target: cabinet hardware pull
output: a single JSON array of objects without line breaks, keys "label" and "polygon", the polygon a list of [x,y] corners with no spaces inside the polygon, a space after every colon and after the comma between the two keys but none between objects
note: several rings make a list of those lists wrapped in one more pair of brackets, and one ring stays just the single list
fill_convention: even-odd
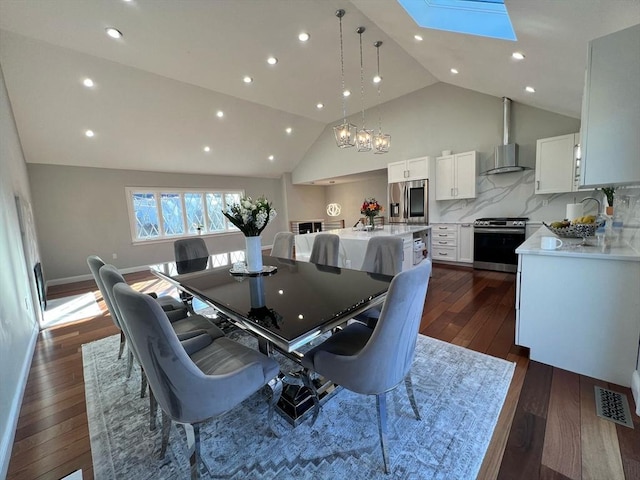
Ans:
[{"label": "cabinet hardware pull", "polygon": [[540,181],[538,181],[540,180],[536,181],[537,186],[536,189],[539,190],[540,188]]},{"label": "cabinet hardware pull", "polygon": [[437,243],[445,245],[449,242],[444,241],[440,241]]},{"label": "cabinet hardware pull", "polygon": [[439,255],[441,256],[445,256],[449,255],[447,253],[439,252]]}]

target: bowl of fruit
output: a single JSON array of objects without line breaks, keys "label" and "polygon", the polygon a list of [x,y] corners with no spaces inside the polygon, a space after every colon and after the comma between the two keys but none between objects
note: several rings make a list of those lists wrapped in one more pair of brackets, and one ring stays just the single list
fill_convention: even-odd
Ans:
[{"label": "bowl of fruit", "polygon": [[543,223],[547,228],[555,234],[561,237],[576,238],[586,238],[594,235],[596,231],[602,224],[594,215],[586,215],[588,216],[579,217],[571,221],[565,219],[565,220],[553,222],[549,224]]}]

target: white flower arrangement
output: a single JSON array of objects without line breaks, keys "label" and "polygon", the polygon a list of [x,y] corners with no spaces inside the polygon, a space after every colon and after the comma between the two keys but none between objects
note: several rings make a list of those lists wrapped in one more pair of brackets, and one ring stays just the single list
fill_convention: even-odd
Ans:
[{"label": "white flower arrangement", "polygon": [[223,212],[226,218],[242,232],[246,236],[259,236],[260,234],[271,220],[276,217],[277,213],[266,198],[263,196],[259,198],[254,202],[251,197],[247,196],[240,199],[240,203],[232,205],[227,212]]}]

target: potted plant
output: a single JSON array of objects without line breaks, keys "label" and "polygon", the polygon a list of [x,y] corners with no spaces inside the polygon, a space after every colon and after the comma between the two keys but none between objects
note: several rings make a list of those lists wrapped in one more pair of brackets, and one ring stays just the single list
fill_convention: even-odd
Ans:
[{"label": "potted plant", "polygon": [[606,208],[606,214],[609,215],[613,215],[613,209],[614,195],[616,188],[617,187],[603,187],[601,189],[605,196],[606,197],[608,206]]}]

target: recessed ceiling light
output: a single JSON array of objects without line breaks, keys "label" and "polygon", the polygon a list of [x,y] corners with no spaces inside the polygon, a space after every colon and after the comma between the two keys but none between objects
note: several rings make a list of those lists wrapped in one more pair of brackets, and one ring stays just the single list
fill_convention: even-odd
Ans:
[{"label": "recessed ceiling light", "polygon": [[279,291],[278,289],[278,294],[283,295],[284,293],[284,292],[281,288]]},{"label": "recessed ceiling light", "polygon": [[268,158],[268,160],[273,161],[274,159],[274,155],[269,155]]},{"label": "recessed ceiling light", "polygon": [[253,78],[249,76],[244,76],[243,78],[243,82],[249,84],[253,82]]},{"label": "recessed ceiling light", "polygon": [[109,35],[111,37],[115,39],[118,39],[122,37],[123,35],[118,29],[111,27],[107,27],[105,30],[108,36]]},{"label": "recessed ceiling light", "polygon": [[303,318],[304,320],[304,316],[301,314],[299,314],[298,317],[298,319],[302,320]]},{"label": "recessed ceiling light", "polygon": [[378,75],[375,75],[373,78],[373,83],[376,84],[380,83],[382,81],[382,77]]},{"label": "recessed ceiling light", "polygon": [[278,63],[278,59],[272,56],[267,59],[267,63],[271,65],[274,65]]},{"label": "recessed ceiling light", "polygon": [[318,103],[316,106],[317,109],[322,109],[324,108],[324,104],[322,103]]},{"label": "recessed ceiling light", "polygon": [[457,69],[453,68],[451,68],[450,71],[450,73],[455,75],[459,73],[459,71]]},{"label": "recessed ceiling light", "polygon": [[219,109],[216,113],[216,116],[220,118],[222,118],[224,116],[224,112],[220,110]]},{"label": "recessed ceiling light", "polygon": [[209,146],[205,146],[203,150],[205,151],[203,152],[208,152],[206,153],[210,152],[210,148]]},{"label": "recessed ceiling light", "polygon": [[310,39],[310,35],[307,33],[305,32],[301,32],[298,37],[300,41],[305,42],[309,40]]},{"label": "recessed ceiling light", "polygon": [[346,90],[343,92],[343,96],[345,97],[349,97],[351,94],[352,93],[348,90]]},{"label": "recessed ceiling light", "polygon": [[92,79],[90,78],[85,78],[83,81],[83,85],[90,88],[94,86],[94,83]]},{"label": "recessed ceiling light", "polygon": [[415,36],[414,34],[414,39],[417,41],[423,41],[423,37],[420,35],[416,34]]},{"label": "recessed ceiling light", "polygon": [[512,53],[512,58],[516,59],[517,60],[522,60],[526,57],[525,56],[523,53],[519,52],[516,52]]},{"label": "recessed ceiling light", "polygon": [[85,132],[85,136],[90,138],[95,136],[94,132],[92,130],[86,130]]},{"label": "recessed ceiling light", "polygon": [[285,131],[287,134],[291,134],[292,133],[292,129],[291,127],[287,127],[285,130]]},{"label": "recessed ceiling light", "polygon": [[535,93],[536,89],[530,86],[526,86],[525,89],[528,93]]}]

